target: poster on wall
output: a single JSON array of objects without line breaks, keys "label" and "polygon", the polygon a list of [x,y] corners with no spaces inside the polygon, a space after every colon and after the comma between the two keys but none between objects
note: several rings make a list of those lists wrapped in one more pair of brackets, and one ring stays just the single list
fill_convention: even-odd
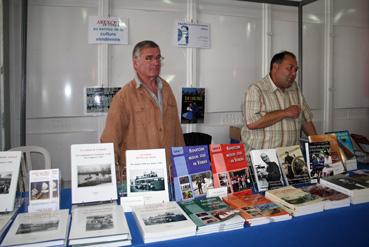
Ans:
[{"label": "poster on wall", "polygon": [[111,17],[89,16],[88,39],[88,44],[128,44],[128,19],[119,17]]},{"label": "poster on wall", "polygon": [[107,113],[110,106],[110,104],[114,96],[120,89],[120,87],[86,87],[85,90],[85,114],[92,115],[98,114],[101,113]]},{"label": "poster on wall", "polygon": [[181,123],[202,123],[204,122],[205,98],[205,88],[182,88],[182,96],[181,119]]},{"label": "poster on wall", "polygon": [[207,24],[197,24],[182,22],[177,22],[177,29],[176,33],[177,41],[177,47],[194,48],[209,48],[210,46],[210,26]]}]

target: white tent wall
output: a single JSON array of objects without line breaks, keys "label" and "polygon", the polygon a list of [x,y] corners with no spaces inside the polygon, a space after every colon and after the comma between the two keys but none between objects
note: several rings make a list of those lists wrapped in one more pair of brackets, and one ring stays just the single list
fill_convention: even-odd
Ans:
[{"label": "white tent wall", "polygon": [[[162,70],[162,77],[170,82],[177,99],[179,110],[181,106],[181,88],[192,86],[206,88],[206,115],[204,124],[182,125],[184,132],[199,131],[212,135],[214,143],[229,143],[228,129],[230,125],[242,125],[241,105],[244,93],[248,85],[263,76],[269,66],[270,54],[286,49],[298,53],[298,27],[297,8],[227,0],[173,0],[169,1],[155,0],[72,0],[28,0],[27,85],[27,124],[26,135],[27,145],[37,145],[45,147],[51,154],[53,167],[60,168],[63,179],[70,180],[70,145],[80,143],[97,143],[104,126],[106,115],[88,116],[84,114],[83,88],[100,85],[109,86],[120,86],[132,79],[134,74],[131,62],[131,54],[134,44],[145,39],[151,39],[158,43],[165,58]],[[328,130],[324,121],[330,121],[331,129],[345,129],[369,136],[368,40],[369,36],[368,0],[342,1],[319,0],[304,7],[303,44],[303,91],[313,110],[319,131]],[[129,18],[129,45],[90,45],[87,40],[88,16],[103,15]],[[210,49],[177,48],[175,42],[175,23],[184,20],[210,24]],[[328,90],[332,95],[331,115],[325,113],[328,103],[326,97]],[[327,25],[331,25],[334,33],[327,35]],[[330,23],[326,21],[326,12],[334,21]],[[332,60],[324,62],[328,53]],[[330,9],[325,8],[330,1]],[[327,69],[331,76],[326,76]]]}]

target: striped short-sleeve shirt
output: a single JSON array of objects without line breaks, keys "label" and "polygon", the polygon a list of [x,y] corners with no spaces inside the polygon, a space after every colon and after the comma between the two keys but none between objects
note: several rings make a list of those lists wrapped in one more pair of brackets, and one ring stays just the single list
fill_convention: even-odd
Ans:
[{"label": "striped short-sleeve shirt", "polygon": [[[301,91],[295,82],[288,88],[283,91],[274,85],[269,74],[261,80],[250,85],[245,94],[242,112],[243,110],[244,124],[241,134],[242,140],[244,142],[247,153],[253,149],[263,149],[294,145],[299,144],[300,132],[303,123],[312,121],[312,113],[303,96]],[[300,116],[296,119],[290,118],[286,118],[268,127],[260,129],[248,129],[246,125],[254,122],[269,112],[285,109],[292,105],[296,105],[300,106],[301,110]]]}]

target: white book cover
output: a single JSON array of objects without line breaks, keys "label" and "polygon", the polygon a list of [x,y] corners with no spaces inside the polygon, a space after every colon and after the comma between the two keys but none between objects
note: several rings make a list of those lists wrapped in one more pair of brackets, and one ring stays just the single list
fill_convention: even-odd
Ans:
[{"label": "white book cover", "polygon": [[258,150],[251,150],[250,153],[252,163],[254,171],[254,175],[257,186],[259,192],[284,186],[286,185],[278,160],[275,149],[262,149]]},{"label": "white book cover", "polygon": [[63,210],[44,212],[22,213],[18,214],[2,243],[1,246],[24,246],[28,245],[39,246],[47,246],[64,245],[66,244],[67,232],[69,225],[69,210],[65,209]]},{"label": "white book cover", "polygon": [[144,204],[167,202],[169,201],[168,180],[166,160],[165,149],[147,149],[143,150],[127,150],[126,153],[127,185],[127,197],[140,196],[144,198]]},{"label": "white book cover", "polygon": [[176,202],[172,201],[168,202],[155,204],[150,204],[142,206],[137,206],[133,207],[133,211],[137,224],[145,243],[163,240],[167,240],[172,239],[189,236],[194,236],[196,233],[196,226],[193,222],[180,207]]},{"label": "white book cover", "polygon": [[129,240],[131,239],[130,231],[122,207],[112,203],[105,204],[90,206],[82,206],[73,208],[72,213],[72,222],[69,239],[69,245],[106,242]]},{"label": "white book cover", "polygon": [[44,209],[46,210],[50,208],[54,210],[59,210],[60,194],[60,176],[59,169],[45,169],[41,170],[31,170],[29,178],[29,189],[30,193],[29,200],[29,213],[33,205],[36,211],[41,211]]},{"label": "white book cover", "polygon": [[117,200],[117,189],[116,180],[114,150],[113,143],[100,143],[98,144],[77,144],[71,146],[71,174],[72,204],[102,201]]},{"label": "white book cover", "polygon": [[0,212],[13,211],[19,174],[20,165],[22,152],[18,151],[8,151],[4,152],[0,152]]}]

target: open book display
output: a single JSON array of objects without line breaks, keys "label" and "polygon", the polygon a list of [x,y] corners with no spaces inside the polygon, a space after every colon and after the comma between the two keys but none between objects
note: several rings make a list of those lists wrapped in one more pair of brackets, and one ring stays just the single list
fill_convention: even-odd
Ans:
[{"label": "open book display", "polygon": [[72,191],[72,204],[75,204],[72,210],[72,223],[69,240],[69,244],[101,244],[101,243],[113,245],[127,245],[131,244],[131,235],[121,207],[116,204],[117,196],[116,178],[114,156],[114,150],[112,142],[102,144],[91,144],[71,145],[71,152]]},{"label": "open book display", "polygon": [[189,200],[198,197],[205,196],[209,188],[213,188],[213,182],[209,157],[208,152],[208,145],[202,145],[200,146],[196,146],[174,147],[171,148],[171,155],[173,167],[172,170],[173,175],[174,193],[176,201],[185,200]]},{"label": "open book display", "polygon": [[42,212],[24,213],[18,214],[1,245],[2,246],[40,246],[38,247],[47,246],[65,246],[68,233],[70,217],[68,209],[54,211]]},{"label": "open book display", "polygon": [[0,212],[6,212],[13,211],[14,209],[17,185],[19,175],[21,156],[22,155],[20,151],[8,151],[6,152],[0,152]]},{"label": "open book display", "polygon": [[142,197],[145,204],[165,202],[169,202],[168,178],[165,149],[147,149],[143,150],[127,150],[126,153],[127,185],[127,197]]},{"label": "open book display", "polygon": [[59,210],[60,198],[60,178],[59,169],[46,169],[44,170],[31,170],[29,180],[29,189],[30,193],[29,200],[28,212],[42,211],[46,211]]},{"label": "open book display", "polygon": [[227,187],[228,194],[251,194],[252,192],[251,188],[252,186],[249,173],[247,161],[246,161],[244,145],[242,144],[214,144],[210,146],[211,165],[213,173],[214,185],[215,188],[223,187]]}]

